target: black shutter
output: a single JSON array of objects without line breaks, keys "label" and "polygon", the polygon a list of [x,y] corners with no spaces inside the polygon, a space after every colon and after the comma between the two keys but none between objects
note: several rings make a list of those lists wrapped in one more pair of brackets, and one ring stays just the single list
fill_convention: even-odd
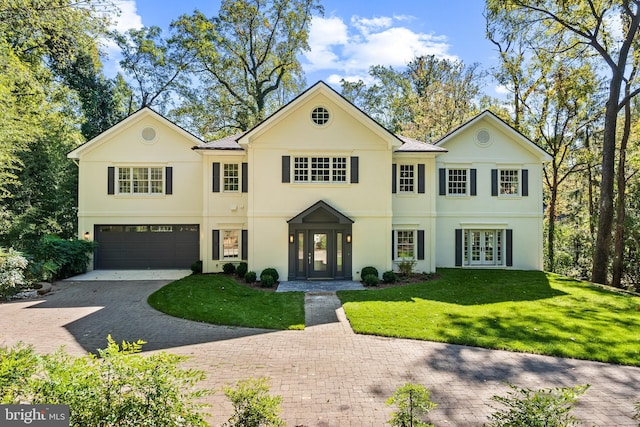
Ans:
[{"label": "black shutter", "polygon": [[241,256],[242,260],[247,260],[248,258],[248,230],[242,230],[242,235],[241,237],[242,241]]},{"label": "black shutter", "polygon": [[423,260],[425,259],[424,240],[425,234],[424,230],[418,230],[417,242],[418,246],[417,251],[417,259],[419,260]]},{"label": "black shutter", "polygon": [[213,188],[213,192],[220,192],[220,163],[218,162],[214,162],[213,165],[213,183],[212,181]]},{"label": "black shutter", "polygon": [[169,195],[173,194],[173,181],[172,183],[173,178],[172,171],[172,167],[169,166],[165,168],[165,194]]},{"label": "black shutter", "polygon": [[425,165],[423,164],[418,164],[418,193],[424,194],[425,192]]},{"label": "black shutter", "polygon": [[446,195],[446,169],[444,168],[440,168],[439,171],[439,195]]},{"label": "black shutter", "polygon": [[523,168],[522,173],[522,196],[527,196],[529,195],[528,188],[528,170]]},{"label": "black shutter", "polygon": [[391,241],[391,245],[392,249],[391,256],[392,260],[395,259],[395,231],[392,230]]},{"label": "black shutter", "polygon": [[455,229],[455,266],[462,266],[462,262],[463,258],[462,256],[463,248],[463,230],[461,229]]},{"label": "black shutter", "polygon": [[394,195],[397,191],[396,187],[397,175],[397,166],[396,164],[392,164],[392,193],[394,193]]},{"label": "black shutter", "polygon": [[282,156],[282,183],[290,183],[290,156]]},{"label": "black shutter", "polygon": [[496,169],[492,169],[491,172],[491,192],[492,196],[498,196],[498,170]]},{"label": "black shutter", "polygon": [[359,157],[357,156],[352,156],[350,159],[350,181],[353,185],[355,183],[359,183]]},{"label": "black shutter", "polygon": [[111,195],[115,194],[115,167],[108,167],[108,194]]},{"label": "black shutter", "polygon": [[248,190],[248,163],[242,163],[242,178],[241,176],[242,182],[242,192],[247,194]]},{"label": "black shutter", "polygon": [[512,255],[513,249],[513,241],[513,230],[511,229],[507,229],[506,232],[506,240],[505,244],[506,246],[505,250],[506,254],[505,259],[506,257],[506,266],[513,266],[513,253]]},{"label": "black shutter", "polygon": [[470,191],[470,195],[472,196],[476,196],[477,194],[477,170],[475,169],[470,169],[470,184],[471,186]]},{"label": "black shutter", "polygon": [[212,259],[215,260],[219,260],[220,258],[220,230],[212,230]]}]

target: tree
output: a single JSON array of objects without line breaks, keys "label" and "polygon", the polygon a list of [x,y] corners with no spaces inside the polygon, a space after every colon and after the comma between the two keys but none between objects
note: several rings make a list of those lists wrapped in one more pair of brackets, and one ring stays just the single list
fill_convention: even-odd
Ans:
[{"label": "tree", "polygon": [[308,32],[312,14],[324,12],[317,0],[224,0],[218,17],[208,19],[197,10],[192,16],[183,16],[172,24],[183,47],[193,50],[197,60],[199,84],[188,96],[188,102],[176,113],[181,116],[193,114],[195,108],[201,111],[216,111],[215,115],[208,113],[196,118],[197,123],[193,123],[204,136],[248,130],[281,105],[281,101],[298,94],[304,85],[302,70],[297,54],[308,49]]},{"label": "tree", "polygon": [[[510,18],[515,14],[519,23],[524,25],[530,30],[535,42],[546,43],[550,40],[561,40],[562,44],[554,51],[558,58],[571,51],[573,55],[590,54],[599,58],[602,65],[608,68],[608,92],[604,115],[603,148],[602,154],[598,225],[591,277],[592,281],[599,283],[607,283],[607,278],[614,210],[615,159],[617,136],[617,121],[618,113],[625,100],[621,99],[622,85],[626,77],[627,66],[633,55],[633,42],[637,34],[640,23],[640,0],[571,0],[567,1],[547,0],[488,0],[487,8],[491,16],[509,31],[521,30],[522,26],[514,27]],[[637,89],[629,92],[629,99],[639,93]]]}]

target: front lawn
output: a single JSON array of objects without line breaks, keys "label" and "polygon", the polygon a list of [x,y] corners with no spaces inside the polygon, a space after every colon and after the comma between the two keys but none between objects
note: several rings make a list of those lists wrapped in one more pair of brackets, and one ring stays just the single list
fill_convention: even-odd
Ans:
[{"label": "front lawn", "polygon": [[305,318],[304,309],[304,294],[300,292],[279,293],[256,290],[239,284],[229,276],[218,274],[202,274],[189,276],[169,284],[149,296],[148,301],[150,305],[158,310],[176,317],[216,324],[272,329],[304,329]]},{"label": "front lawn", "polygon": [[436,341],[475,346],[633,365],[640,365],[640,298],[609,291],[593,285],[549,273],[525,271],[442,269],[438,280],[377,290],[357,291],[339,291],[338,295],[353,329],[358,333]]}]

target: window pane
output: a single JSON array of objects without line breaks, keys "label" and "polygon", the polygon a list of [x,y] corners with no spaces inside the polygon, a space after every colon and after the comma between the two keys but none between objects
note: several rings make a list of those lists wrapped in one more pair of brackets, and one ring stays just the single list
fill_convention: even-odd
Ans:
[{"label": "window pane", "polygon": [[397,258],[405,258],[412,259],[415,257],[414,252],[414,231],[397,231],[397,247],[396,245],[397,253]]},{"label": "window pane", "polygon": [[149,193],[149,180],[148,182],[149,174],[149,168],[132,168],[133,182],[133,193]]},{"label": "window pane", "polygon": [[150,175],[151,193],[158,194],[163,193],[163,168],[159,167],[150,168]]},{"label": "window pane", "polygon": [[223,233],[223,258],[237,258],[239,254],[239,234],[238,230],[225,230]]},{"label": "window pane", "polygon": [[309,181],[308,174],[309,165],[308,158],[304,157],[294,157],[294,182],[305,182]]},{"label": "window pane", "polygon": [[328,157],[311,157],[311,182],[328,182],[330,179],[330,165]]},{"label": "window pane", "polygon": [[448,169],[448,195],[467,195],[467,169]]},{"label": "window pane", "polygon": [[224,164],[223,173],[224,191],[235,192],[239,191],[239,164]]},{"label": "window pane", "polygon": [[118,193],[131,193],[131,168],[118,168]]},{"label": "window pane", "polygon": [[339,233],[336,233],[336,272],[338,273],[342,273],[343,271],[343,258],[342,254],[343,252],[342,247],[343,243],[342,240],[343,236],[341,232],[337,232]]},{"label": "window pane", "polygon": [[405,192],[414,193],[414,165],[400,165],[399,182],[399,192]]},{"label": "window pane", "polygon": [[519,195],[519,170],[500,170],[500,195]]},{"label": "window pane", "polygon": [[332,182],[346,182],[347,164],[347,159],[344,157],[333,157],[333,165]]}]

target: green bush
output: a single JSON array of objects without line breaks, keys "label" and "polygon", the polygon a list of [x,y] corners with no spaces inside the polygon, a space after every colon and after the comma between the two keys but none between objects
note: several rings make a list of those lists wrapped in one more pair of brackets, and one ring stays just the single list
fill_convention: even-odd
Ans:
[{"label": "green bush", "polygon": [[244,276],[244,279],[246,283],[255,283],[257,279],[257,275],[256,272],[252,271],[248,271]]},{"label": "green bush", "polygon": [[87,270],[88,263],[95,247],[94,242],[82,240],[66,240],[53,236],[45,236],[39,242],[33,254],[36,262],[51,262],[57,266],[53,275],[53,280],[67,278],[79,274],[85,273]]},{"label": "green bush", "polygon": [[421,420],[438,405],[430,400],[430,391],[421,385],[407,383],[396,391],[392,397],[387,400],[386,405],[396,405],[398,409],[396,412],[392,412],[392,417],[388,422],[391,426],[400,427],[414,426],[417,427],[432,427],[434,426]]},{"label": "green bush", "polygon": [[507,396],[492,396],[493,400],[503,405],[506,409],[496,411],[489,417],[492,422],[487,427],[504,427],[517,426],[540,427],[566,427],[579,425],[577,420],[569,414],[578,398],[587,391],[590,385],[581,385],[573,387],[533,390],[509,385],[513,391],[507,393]]},{"label": "green bush", "polygon": [[268,380],[264,378],[258,379],[250,379],[238,382],[234,388],[228,386],[224,388],[224,394],[232,402],[234,413],[222,427],[270,427],[285,426],[284,422],[279,416],[282,399],[280,396],[269,396],[269,389]]},{"label": "green bush", "polygon": [[279,275],[276,269],[274,268],[266,268],[260,273],[261,280],[264,275],[269,275],[273,278],[274,282],[278,282],[279,278]]},{"label": "green bush", "polygon": [[240,262],[238,266],[236,268],[236,273],[239,278],[244,278],[244,277],[248,270],[248,266],[246,262]]},{"label": "green bush", "polygon": [[369,266],[365,266],[367,267],[362,268],[361,273],[361,277],[363,278],[369,275],[373,275],[377,277],[379,277],[379,275],[378,271],[375,267]]},{"label": "green bush", "polygon": [[261,275],[260,281],[261,285],[261,287],[266,288],[270,288],[274,286],[275,285],[275,281],[272,276],[267,274],[268,275]]},{"label": "green bush", "polygon": [[7,299],[18,291],[23,286],[27,284],[25,275],[28,265],[27,259],[19,252],[11,248],[6,251],[0,247],[0,298]]},{"label": "green bush", "polygon": [[224,263],[222,269],[223,267],[223,272],[226,274],[233,274],[236,270],[236,268],[234,264],[232,263]]},{"label": "green bush", "polygon": [[393,271],[389,270],[384,272],[382,278],[383,276],[383,282],[386,283],[393,283],[397,282],[398,278],[397,274]]},{"label": "green bush", "polygon": [[364,276],[363,281],[366,287],[367,286],[378,286],[380,282],[378,276],[371,274]]},{"label": "green bush", "polygon": [[415,266],[418,262],[414,259],[403,259],[403,260],[397,263],[400,275],[405,276],[405,277],[411,275]]},{"label": "green bush", "polygon": [[[169,426],[206,426],[202,412],[203,404],[195,403],[213,392],[205,389],[195,390],[194,385],[205,377],[201,371],[179,368],[179,364],[185,360],[184,356],[171,355],[163,352],[145,356],[137,355],[143,342],[129,343],[123,342],[121,347],[109,336],[107,348],[98,351],[99,358],[91,354],[74,359],[61,349],[49,355],[36,356],[31,349],[18,348],[10,350],[0,349],[0,393],[3,403],[64,404],[70,407],[70,426]],[[13,366],[19,363],[28,367],[17,373]],[[4,354],[12,354],[12,358],[4,358]]]},{"label": "green bush", "polygon": [[191,264],[190,268],[193,274],[198,274],[202,273],[203,267],[203,262],[200,260],[199,260]]}]

